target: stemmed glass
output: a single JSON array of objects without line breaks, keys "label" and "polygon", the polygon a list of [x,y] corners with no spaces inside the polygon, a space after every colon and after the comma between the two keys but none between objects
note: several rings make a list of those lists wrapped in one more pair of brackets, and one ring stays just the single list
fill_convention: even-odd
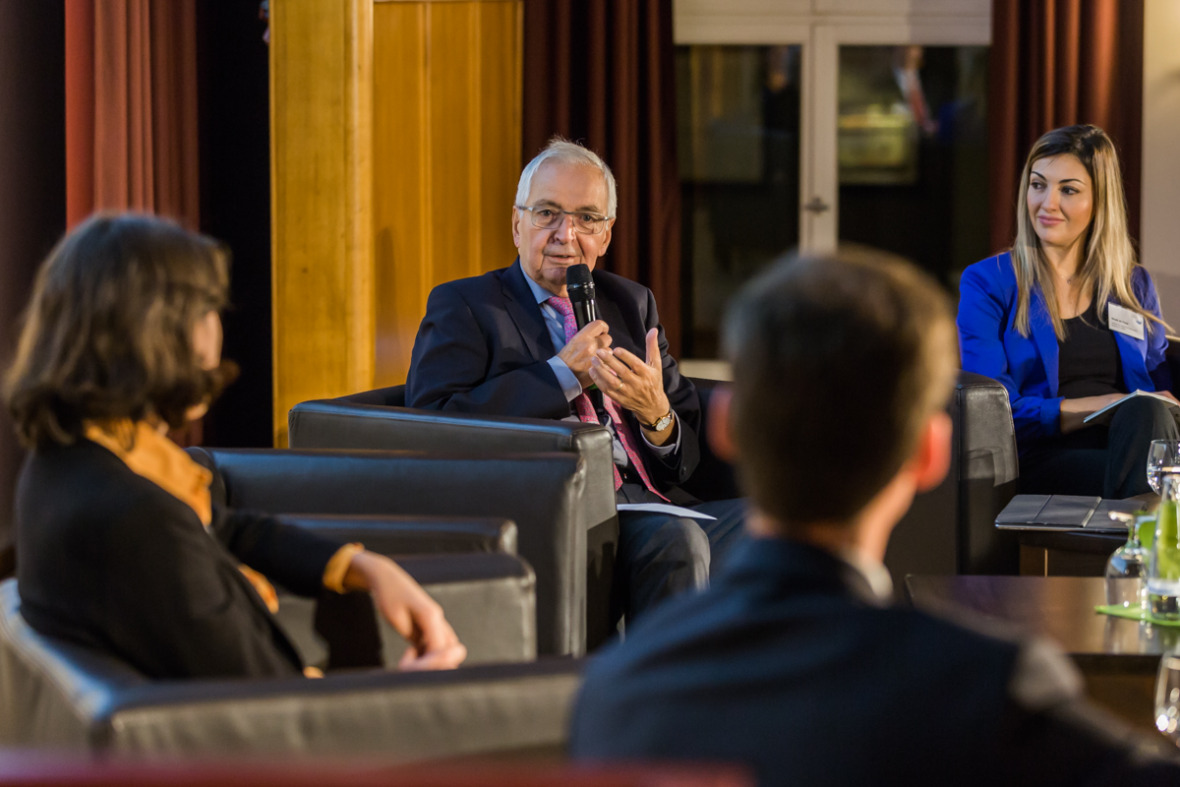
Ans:
[{"label": "stemmed glass", "polygon": [[1157,729],[1171,739],[1176,745],[1180,747],[1180,656],[1175,651],[1164,654],[1161,658],[1155,693],[1155,717]]},{"label": "stemmed glass", "polygon": [[1146,599],[1146,584],[1148,551],[1144,549],[1139,539],[1139,525],[1145,518],[1119,512],[1111,512],[1110,516],[1113,520],[1122,521],[1128,525],[1128,541],[1111,554],[1105,568],[1105,580],[1107,604],[1111,606],[1134,607],[1143,607]]},{"label": "stemmed glass", "polygon": [[1150,445],[1146,465],[1147,479],[1151,488],[1157,495],[1161,493],[1162,476],[1169,473],[1180,473],[1180,441],[1163,439],[1161,440],[1153,440]]}]

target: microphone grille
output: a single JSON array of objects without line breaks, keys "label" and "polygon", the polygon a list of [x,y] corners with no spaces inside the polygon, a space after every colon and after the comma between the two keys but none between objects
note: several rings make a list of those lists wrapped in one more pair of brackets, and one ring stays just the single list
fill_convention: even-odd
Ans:
[{"label": "microphone grille", "polygon": [[583,264],[579,264],[568,267],[566,277],[567,286],[583,286],[592,284],[591,272],[587,265]]}]

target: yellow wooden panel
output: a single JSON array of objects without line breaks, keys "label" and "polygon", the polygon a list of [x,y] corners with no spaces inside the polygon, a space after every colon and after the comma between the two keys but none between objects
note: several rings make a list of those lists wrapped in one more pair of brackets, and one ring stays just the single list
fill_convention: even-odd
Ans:
[{"label": "yellow wooden panel", "polygon": [[274,426],[277,445],[285,445],[287,411],[298,401],[364,389],[373,383],[373,250],[371,163],[372,149],[371,0],[273,0],[270,19],[274,382]]},{"label": "yellow wooden panel", "polygon": [[432,241],[429,165],[432,142],[424,120],[430,95],[427,90],[427,9],[424,3],[379,3],[374,10],[374,225],[376,236],[376,365],[375,385],[382,386],[404,382],[412,345],[428,292],[426,272],[431,267]]},{"label": "yellow wooden panel", "polygon": [[522,132],[522,6],[517,3],[483,3],[481,39],[486,42],[510,41],[517,42],[511,48],[501,47],[492,52],[486,52],[481,64],[479,92],[486,108],[481,125],[482,186],[478,214],[483,253],[477,273],[509,265],[516,253],[512,243],[510,223],[516,188],[523,163],[520,156]]},{"label": "yellow wooden panel", "polygon": [[431,160],[432,198],[431,203],[434,245],[432,277],[437,282],[471,275],[474,266],[470,258],[477,248],[471,239],[476,227],[470,208],[470,194],[479,192],[480,182],[479,160],[471,155],[473,129],[480,119],[480,107],[477,86],[471,78],[471,61],[479,55],[472,51],[480,3],[429,3],[429,88],[432,98],[427,122],[435,150]]},{"label": "yellow wooden panel", "polygon": [[521,0],[453,0],[446,2],[378,2],[374,9],[374,149],[373,163],[376,305],[376,385],[391,385],[405,380],[414,338],[431,288],[438,283],[507,265],[515,255],[508,221],[519,168],[521,116]]}]

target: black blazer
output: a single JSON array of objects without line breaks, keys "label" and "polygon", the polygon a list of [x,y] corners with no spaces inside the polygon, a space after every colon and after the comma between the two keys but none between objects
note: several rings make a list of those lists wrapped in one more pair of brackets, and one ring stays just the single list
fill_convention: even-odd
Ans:
[{"label": "black blazer", "polygon": [[752,767],[761,785],[849,785],[1150,784],[1177,783],[1180,764],[1158,760],[1137,770],[1131,743],[1106,732],[1121,726],[1081,703],[1081,681],[1067,660],[1046,643],[998,638],[907,607],[882,606],[872,596],[866,580],[845,563],[816,548],[777,539],[751,539],[736,546],[706,592],[675,597],[629,628],[625,642],[601,653],[589,667],[572,716],[571,755],[582,760],[646,759],[739,762]]},{"label": "black blazer", "polygon": [[[426,312],[416,337],[406,387],[408,407],[499,415],[556,419],[568,418],[572,410],[548,362],[556,353],[542,314],[529,287],[518,260],[510,267],[436,286],[429,296]],[[675,360],[670,356],[652,293],[644,286],[596,268],[592,273],[600,316],[609,326],[613,347],[624,347],[643,359],[646,355],[646,331],[657,326],[665,389],[681,430],[679,450],[665,460],[646,453],[643,460],[654,482],[674,501],[688,503],[692,498],[675,488],[689,477],[699,461],[700,404],[693,384],[679,373]],[[627,411],[624,417],[637,445],[643,446],[635,417]]]},{"label": "black blazer", "polygon": [[339,545],[271,518],[214,508],[214,522],[208,532],[192,509],[150,481],[132,472],[118,457],[84,438],[73,446],[50,446],[30,452],[18,483],[16,506],[18,581],[22,616],[40,633],[77,642],[114,654],[152,678],[276,676],[300,673],[300,658],[237,565],[243,562],[295,593],[314,596],[321,588],[323,569]]}]

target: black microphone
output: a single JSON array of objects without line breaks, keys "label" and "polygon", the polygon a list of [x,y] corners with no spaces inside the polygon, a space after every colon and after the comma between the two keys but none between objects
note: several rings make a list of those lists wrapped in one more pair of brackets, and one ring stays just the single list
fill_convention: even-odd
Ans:
[{"label": "black microphone", "polygon": [[[566,278],[568,295],[574,314],[576,326],[579,331],[592,321],[599,319],[595,299],[595,286],[592,280],[590,270],[586,264],[577,264],[567,268]],[[603,395],[596,385],[591,385],[587,392],[596,411],[603,413]]]},{"label": "black microphone", "polygon": [[592,280],[590,270],[586,264],[579,264],[568,267],[566,275],[568,296],[573,309],[577,329],[581,330],[585,325],[599,318],[595,300],[595,286]]}]

